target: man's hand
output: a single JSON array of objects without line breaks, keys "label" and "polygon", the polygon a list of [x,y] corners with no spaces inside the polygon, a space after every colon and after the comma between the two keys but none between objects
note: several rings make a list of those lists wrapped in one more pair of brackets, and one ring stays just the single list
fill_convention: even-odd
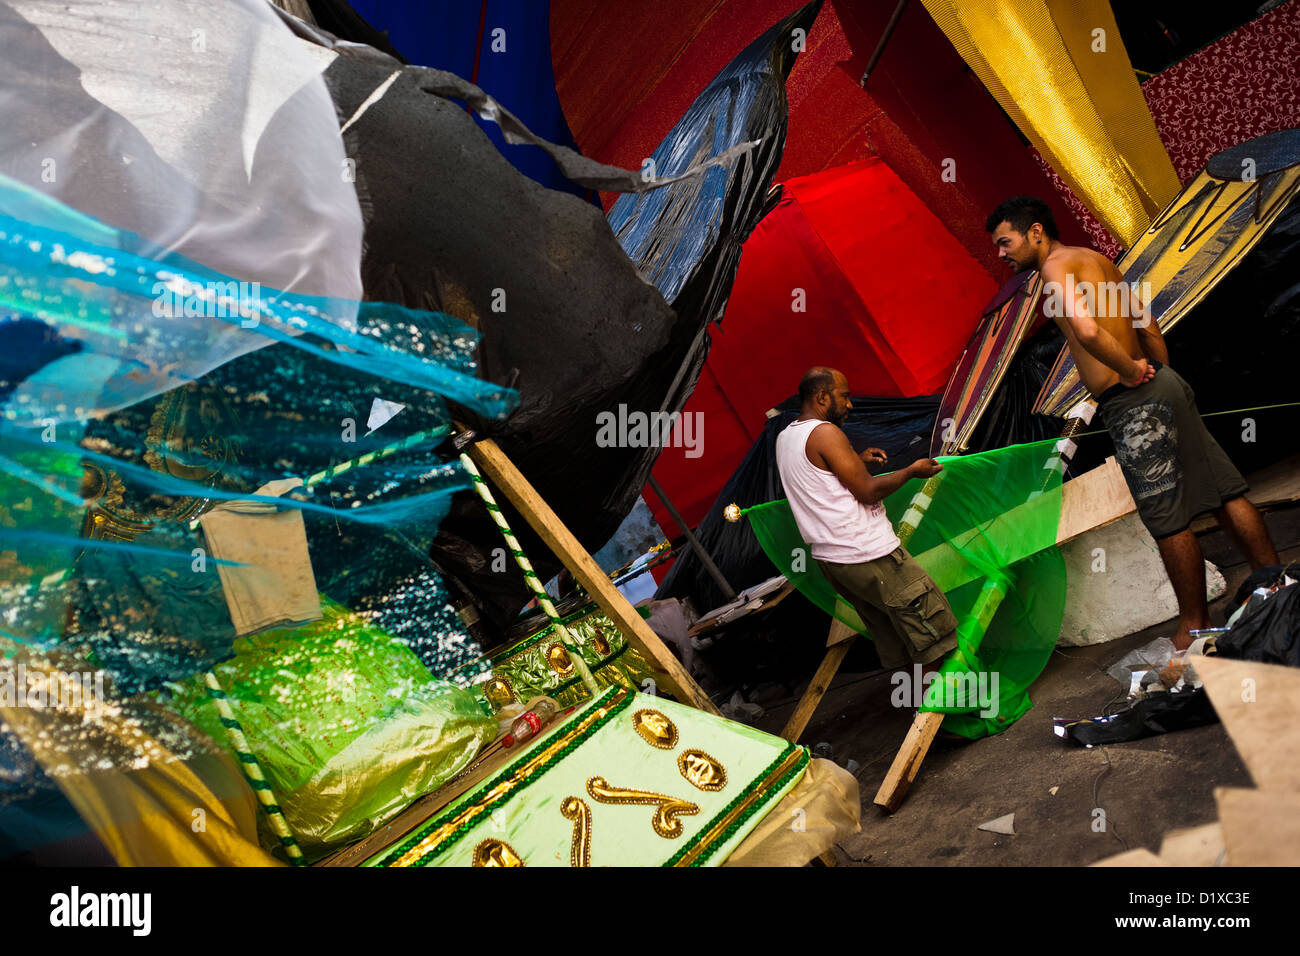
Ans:
[{"label": "man's hand", "polygon": [[930,458],[923,458],[916,461],[907,467],[907,471],[911,476],[916,478],[927,479],[939,473],[943,470],[943,466],[934,459]]},{"label": "man's hand", "polygon": [[871,447],[861,452],[859,457],[867,464],[884,464],[887,460],[887,455],[882,449]]},{"label": "man's hand", "polygon": [[1136,380],[1127,380],[1121,379],[1121,383],[1129,388],[1136,388],[1150,381],[1154,378],[1156,371],[1150,364],[1146,358],[1136,359],[1135,364],[1138,369],[1138,374]]}]

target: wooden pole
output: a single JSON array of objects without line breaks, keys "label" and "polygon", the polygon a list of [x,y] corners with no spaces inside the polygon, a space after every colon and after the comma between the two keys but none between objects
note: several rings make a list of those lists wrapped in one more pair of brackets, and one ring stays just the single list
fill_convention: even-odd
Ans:
[{"label": "wooden pole", "polygon": [[721,713],[672,653],[604,573],[565,525],[492,439],[483,439],[466,446],[464,450],[480,470],[512,504],[646,661],[663,687],[680,700],[709,713]]},{"label": "wooden pole", "polygon": [[[873,801],[877,805],[892,813],[901,805],[943,721],[944,713],[918,711],[910,728]],[[980,635],[984,633],[1006,594],[1009,583],[1006,579],[987,580],[968,616],[974,619],[973,626],[978,628]]]}]

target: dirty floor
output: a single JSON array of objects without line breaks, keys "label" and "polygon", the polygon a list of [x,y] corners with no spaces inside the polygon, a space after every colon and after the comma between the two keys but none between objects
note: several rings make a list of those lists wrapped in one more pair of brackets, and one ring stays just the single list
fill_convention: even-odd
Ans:
[{"label": "dirty floor", "polygon": [[[1146,847],[1158,853],[1162,836],[1169,830],[1208,823],[1218,819],[1212,791],[1221,786],[1253,785],[1221,723],[1089,750],[1054,737],[1051,718],[1099,716],[1123,696],[1120,686],[1104,671],[1126,653],[1174,630],[1171,621],[1118,640],[1085,648],[1059,648],[1030,692],[1035,706],[1004,734],[974,742],[935,741],[901,809],[889,816],[871,802],[911,722],[912,712],[890,706],[890,673],[839,674],[800,741],[809,746],[828,741],[839,764],[856,759],[863,803],[862,831],[837,847],[840,865],[1086,865],[1129,848]],[[1207,558],[1218,566],[1227,580],[1227,595],[1210,605],[1213,625],[1224,624],[1227,603],[1249,571],[1221,530],[1200,537]],[[1300,506],[1265,515],[1282,560],[1300,560]],[[758,727],[778,734],[796,704],[790,699],[768,708]],[[1015,835],[979,831],[978,825],[1013,812]]]}]

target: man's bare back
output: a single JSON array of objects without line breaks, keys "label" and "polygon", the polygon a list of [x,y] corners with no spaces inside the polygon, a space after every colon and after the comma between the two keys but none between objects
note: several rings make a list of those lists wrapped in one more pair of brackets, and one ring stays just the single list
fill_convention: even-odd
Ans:
[{"label": "man's bare back", "polygon": [[[1058,245],[1043,262],[1042,273],[1048,310],[1064,334],[1083,383],[1093,395],[1098,395],[1120,382],[1119,373],[1094,356],[1081,342],[1074,324],[1091,318],[1102,329],[1109,333],[1127,355],[1136,361],[1145,358],[1167,362],[1167,356],[1150,355],[1143,351],[1142,340],[1134,326],[1134,318],[1141,320],[1141,307],[1113,263],[1100,254],[1087,248]],[[1052,295],[1059,297],[1053,309]]]}]

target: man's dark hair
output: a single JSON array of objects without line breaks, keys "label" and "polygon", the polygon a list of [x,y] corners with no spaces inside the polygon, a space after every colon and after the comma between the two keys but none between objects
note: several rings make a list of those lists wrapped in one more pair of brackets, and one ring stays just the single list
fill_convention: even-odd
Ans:
[{"label": "man's dark hair", "polygon": [[834,386],[834,378],[830,368],[819,366],[811,368],[805,372],[801,379],[798,392],[801,403],[811,403],[821,392],[833,390]]},{"label": "man's dark hair", "polygon": [[1040,223],[1048,237],[1053,240],[1059,240],[1059,232],[1052,213],[1046,203],[1033,196],[1023,195],[1011,198],[1000,203],[986,221],[986,232],[993,233],[1001,222],[1006,221],[1013,229],[1025,235],[1035,222]]}]

